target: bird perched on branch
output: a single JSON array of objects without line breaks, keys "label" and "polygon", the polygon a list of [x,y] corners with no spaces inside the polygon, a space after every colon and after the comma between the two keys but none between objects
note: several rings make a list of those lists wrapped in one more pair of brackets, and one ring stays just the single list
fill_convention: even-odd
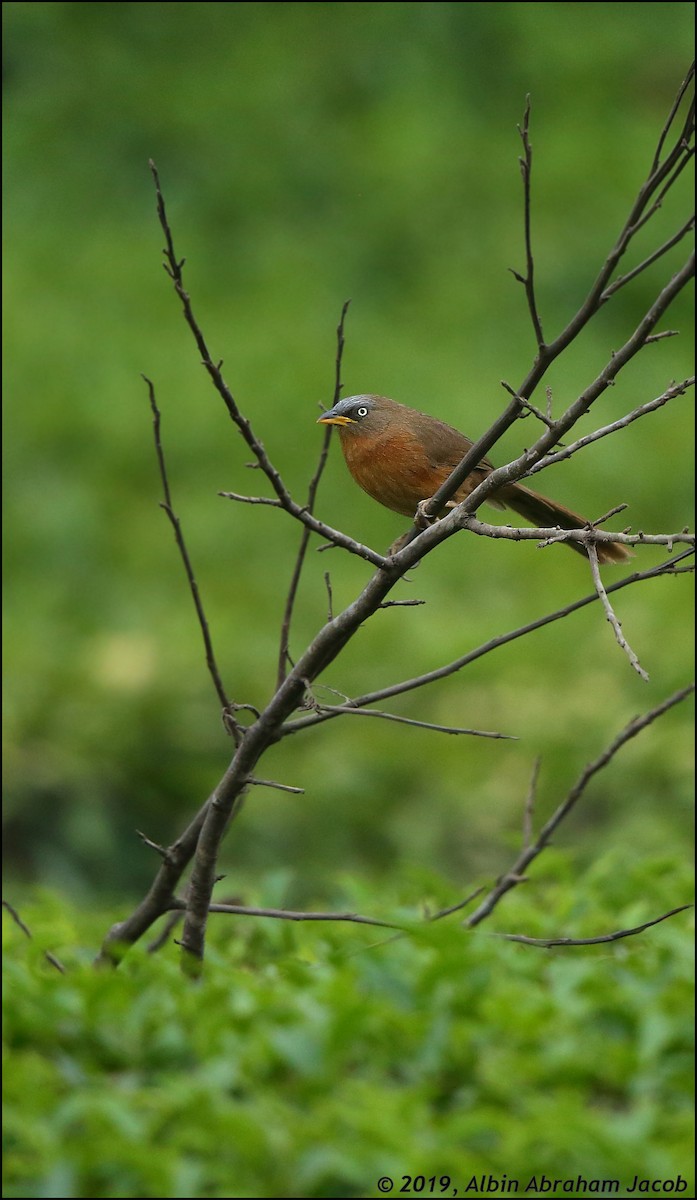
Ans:
[{"label": "bird perched on branch", "polygon": [[[414,518],[420,503],[432,497],[471,448],[472,441],[444,422],[383,396],[367,394],[342,399],[318,419],[319,423],[337,425],[346,465],[356,483],[374,499],[396,513]],[[571,529],[588,528],[588,520],[517,482],[505,485],[487,497],[487,502],[499,509],[510,508],[537,527]],[[464,500],[494,467],[486,457],[471,473],[447,504],[450,509]],[[602,563],[621,563],[631,556],[621,544],[597,543],[598,560]],[[587,557],[586,550],[580,543],[569,541],[566,545]]]}]

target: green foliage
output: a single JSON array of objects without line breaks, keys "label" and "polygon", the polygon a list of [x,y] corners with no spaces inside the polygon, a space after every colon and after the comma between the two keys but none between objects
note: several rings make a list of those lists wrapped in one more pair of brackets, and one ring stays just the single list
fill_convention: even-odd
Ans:
[{"label": "green foliage", "polygon": [[[403,882],[379,898],[347,881],[337,904],[413,925],[411,933],[395,938],[385,930],[214,917],[208,968],[197,986],[182,977],[172,948],[151,957],[138,948],[117,971],[95,971],[88,960],[111,914],[67,912],[63,902],[45,894],[21,906],[32,942],[6,919],[5,1132],[6,1197],[88,1197],[373,1196],[380,1176],[449,1175],[461,1191],[472,1175],[617,1177],[628,1187],[635,1175],[673,1179],[679,1172],[691,1187],[690,1117],[691,953],[687,914],[615,945],[544,952],[491,937],[488,925],[465,935],[456,916],[430,926],[420,923],[419,898],[428,894],[431,909],[454,898],[446,881],[424,877]],[[607,856],[580,880],[553,850],[547,860],[563,883],[537,880],[506,898],[490,929],[587,937],[645,921],[684,896],[689,882],[681,863],[665,860],[633,865],[621,856]],[[60,956],[68,971],[62,976],[42,958],[44,948]]]}]

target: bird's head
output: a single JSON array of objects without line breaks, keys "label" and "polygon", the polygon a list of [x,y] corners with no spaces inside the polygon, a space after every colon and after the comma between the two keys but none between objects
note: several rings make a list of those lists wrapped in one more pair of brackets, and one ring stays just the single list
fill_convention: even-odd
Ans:
[{"label": "bird's head", "polygon": [[361,394],[341,399],[333,407],[318,418],[318,423],[338,425],[342,433],[375,433],[386,426],[394,415],[394,411],[403,407],[387,397],[370,394]]}]

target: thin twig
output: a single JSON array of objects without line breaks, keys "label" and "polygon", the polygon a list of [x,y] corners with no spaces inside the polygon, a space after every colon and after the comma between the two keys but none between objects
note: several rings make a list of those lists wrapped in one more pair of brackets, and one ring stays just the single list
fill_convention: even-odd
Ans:
[{"label": "thin twig", "polygon": [[[617,277],[603,292],[600,298],[600,303],[605,303],[616,292],[635,278],[660,258],[683,239],[694,227],[695,219],[693,214],[676,233],[631,270],[625,274]],[[651,340],[659,340],[659,337],[667,335],[655,335]],[[670,336],[674,335],[674,331],[670,331]]]},{"label": "thin twig", "polygon": [[[664,145],[679,108],[695,73],[695,63],[693,62],[690,67],[687,74],[678,91],[667,117],[658,140],[657,148],[651,166],[651,175],[655,172],[659,165]],[[687,123],[683,128],[682,135],[684,139],[687,135]]]},{"label": "thin twig", "polygon": [[670,329],[655,333],[646,338],[645,345],[650,345],[671,338],[679,336],[679,331]]},{"label": "thin twig", "polygon": [[252,505],[264,505],[279,508],[284,507],[279,499],[275,498],[256,496],[252,496],[230,491],[219,491],[218,495],[223,498]]},{"label": "thin twig", "polygon": [[172,940],[172,933],[183,920],[184,913],[183,909],[169,913],[158,935],[147,944],[147,952],[153,955]]},{"label": "thin twig", "polygon": [[[2,899],[2,906],[8,913],[18,927],[29,940],[33,940],[31,931],[22,919],[14,906],[6,900]],[[48,950],[44,950],[43,955],[47,962],[62,974],[66,974],[66,968],[56,956]]]},{"label": "thin twig", "polygon": [[693,904],[686,904],[673,909],[654,919],[648,921],[636,927],[620,930],[609,934],[596,936],[588,938],[579,938],[563,937],[547,939],[536,938],[518,934],[499,933],[492,935],[510,941],[541,948],[564,947],[576,947],[611,943],[627,937],[634,936],[680,913],[692,908]]},{"label": "thin twig", "polygon": [[649,677],[646,671],[642,668],[637,656],[627,641],[622,631],[621,624],[611,605],[600,575],[597,548],[594,543],[589,542],[586,547],[594,585],[607,619],[613,629],[617,642],[628,658],[631,665],[644,681],[649,682]]},{"label": "thin twig", "polygon": [[324,579],[327,595],[327,620],[330,621],[334,619],[333,602],[333,595],[330,572],[328,571],[324,573]]},{"label": "thin twig", "polygon": [[176,543],[186,575],[205,649],[206,664],[217,695],[223,709],[228,715],[229,729],[237,741],[240,735],[240,729],[232,714],[234,707],[228,699],[216,661],[209,627],[189,553],[185,541],[180,520],[174,510],[161,435],[161,415],[156,399],[154,386],[151,380],[143,376],[148,392],[153,418],[153,431],[155,447],[164,496],[164,501],[160,505],[167,516],[173,529]]},{"label": "thin twig", "polygon": [[690,695],[694,690],[693,683],[675,693],[640,717],[633,718],[599,757],[586,767],[575,784],[547,822],[543,826],[534,843],[523,849],[509,869],[502,875],[476,910],[466,921],[467,928],[473,928],[489,916],[506,893],[525,879],[527,869],[546,847],[560,824],[569,814],[580,799],[594,776],[609,764],[622,747],[652,723]]},{"label": "thin twig", "polygon": [[[694,156],[694,148],[684,142],[677,147],[680,152],[671,158],[669,170],[666,163],[656,174],[656,182],[664,182],[653,202],[631,228],[629,232],[629,237],[634,237],[662,207],[663,200]],[[694,106],[691,110],[692,126],[690,137],[694,132]]]},{"label": "thin twig", "polygon": [[590,528],[598,528],[614,516],[628,509],[628,504],[623,502],[613,507],[600,517],[594,520],[589,522]]},{"label": "thin twig", "polygon": [[513,735],[508,735],[498,732],[481,731],[469,728],[454,727],[431,723],[363,707],[322,705],[318,704],[316,708],[317,714],[328,713],[335,715],[356,715],[383,719],[407,725],[455,735],[468,735],[485,738],[505,740],[519,740]]},{"label": "thin twig", "polygon": [[253,786],[257,786],[266,787],[294,794],[305,794],[305,789],[301,787],[286,785],[276,781],[252,777],[248,777],[248,783]]},{"label": "thin twig", "polygon": [[556,425],[549,412],[550,404],[550,400],[548,396],[548,412],[544,413],[528,399],[519,395],[512,386],[504,380],[500,380],[501,386],[513,397],[521,402],[521,406],[536,417],[550,429],[555,429]]},{"label": "thin twig", "polygon": [[20,916],[16,908],[8,901],[4,899],[2,901],[2,906],[8,913],[15,923],[28,939],[32,940],[32,934],[28,927]]},{"label": "thin twig", "polygon": [[[396,929],[404,929],[404,925],[374,918],[366,917],[353,913],[325,912],[310,912],[245,906],[241,905],[211,903],[208,912],[244,916],[261,917],[298,922],[309,921],[330,921],[345,922]],[[186,906],[183,901],[173,901],[170,907],[177,910],[183,910]]]},{"label": "thin twig", "polygon": [[136,834],[146,846],[156,852],[161,858],[166,859],[167,855],[167,849],[163,847],[159,844],[153,841],[145,834],[141,831],[136,829]]},{"label": "thin twig", "polygon": [[[303,529],[286,600],[282,622],[276,686],[280,687],[287,675],[289,640],[293,611],[311,532],[306,524]],[[305,511],[312,515],[319,484],[327,462],[332,430],[331,426],[325,426],[317,467],[309,484]],[[344,345],[344,328],[350,300],[344,302],[336,332],[337,346],[335,361],[335,374],[333,395],[330,407],[334,406],[339,400],[342,388],[341,373]]]},{"label": "thin twig", "polygon": [[516,273],[516,277],[523,283],[538,348],[538,353],[545,350],[545,342],[541,318],[536,299],[534,281],[534,260],[531,231],[531,183],[533,154],[529,134],[531,105],[530,96],[527,95],[522,127],[517,126],[523,145],[523,157],[519,159],[524,189],[524,228],[526,263],[526,273],[524,279]]},{"label": "thin twig", "polygon": [[460,911],[471,903],[485,890],[482,885],[468,894],[465,898],[449,906],[439,910],[428,918],[431,922],[442,919],[456,912]]},{"label": "thin twig", "polygon": [[381,609],[399,607],[422,606],[426,604],[426,600],[422,599],[409,599],[405,600],[394,600],[384,601],[380,606]]},{"label": "thin twig", "polygon": [[533,838],[533,821],[539,775],[541,764],[541,758],[539,755],[534,763],[527,795],[525,802],[523,816],[523,849],[527,849],[532,844]]}]

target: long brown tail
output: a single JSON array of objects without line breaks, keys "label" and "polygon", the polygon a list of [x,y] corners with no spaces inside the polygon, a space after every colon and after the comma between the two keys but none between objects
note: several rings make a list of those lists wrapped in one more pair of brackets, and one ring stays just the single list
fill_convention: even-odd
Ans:
[{"label": "long brown tail", "polygon": [[[586,519],[554,501],[535,492],[520,484],[513,484],[496,492],[494,496],[535,526],[546,528],[559,525],[562,529],[578,529],[587,527],[588,523]],[[623,563],[634,555],[628,548],[618,543],[597,543],[598,559],[600,563]],[[587,557],[586,549],[579,542],[569,541],[564,543],[577,552]]]}]

